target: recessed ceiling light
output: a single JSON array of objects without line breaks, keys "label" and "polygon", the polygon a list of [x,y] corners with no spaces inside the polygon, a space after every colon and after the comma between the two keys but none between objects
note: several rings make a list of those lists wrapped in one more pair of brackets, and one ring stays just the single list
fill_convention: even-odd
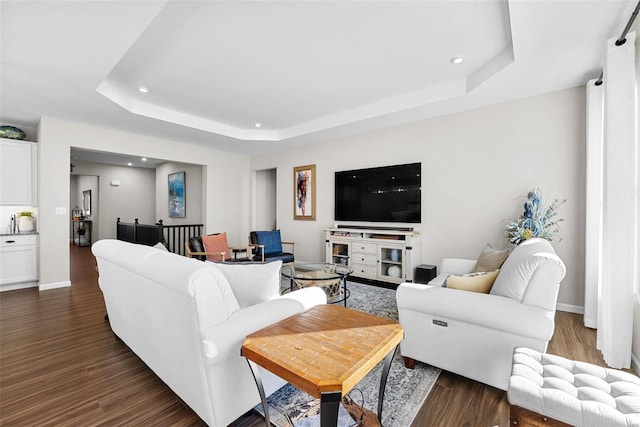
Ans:
[{"label": "recessed ceiling light", "polygon": [[145,93],[145,94],[150,92],[150,89],[148,87],[142,86],[140,86],[137,88],[139,92],[144,93]]},{"label": "recessed ceiling light", "polygon": [[459,64],[465,61],[463,57],[452,57],[450,60],[451,63],[454,64]]},{"label": "recessed ceiling light", "polygon": [[126,164],[129,166],[132,166],[132,163],[130,162]]},{"label": "recessed ceiling light", "polygon": [[147,160],[147,159],[148,158],[144,157],[140,159],[144,162],[148,161]]},{"label": "recessed ceiling light", "polygon": [[254,122],[254,127],[259,128],[263,125],[262,124],[258,122],[256,122],[255,124]]}]

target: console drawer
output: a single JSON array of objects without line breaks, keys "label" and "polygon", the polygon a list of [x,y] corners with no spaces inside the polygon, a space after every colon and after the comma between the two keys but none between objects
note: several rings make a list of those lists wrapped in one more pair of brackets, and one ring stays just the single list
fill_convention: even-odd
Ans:
[{"label": "console drawer", "polygon": [[377,246],[376,244],[368,243],[354,242],[353,244],[352,242],[352,254],[372,254],[376,255],[377,253]]},{"label": "console drawer", "polygon": [[377,263],[377,254],[361,253],[352,253],[351,259],[352,265],[353,263],[360,264],[371,265],[375,266]]}]

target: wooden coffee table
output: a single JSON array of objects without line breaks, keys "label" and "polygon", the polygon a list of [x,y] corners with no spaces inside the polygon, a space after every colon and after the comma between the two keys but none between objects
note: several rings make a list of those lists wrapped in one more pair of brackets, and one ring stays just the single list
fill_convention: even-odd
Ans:
[{"label": "wooden coffee table", "polygon": [[321,305],[290,317],[247,336],[242,347],[242,355],[247,358],[257,384],[265,414],[266,425],[270,423],[267,403],[257,367],[259,365],[282,378],[310,395],[321,399],[321,426],[336,426],[340,401],[355,385],[381,361],[385,360],[381,378],[378,402],[378,418],[381,419],[385,385],[395,350],[403,337],[403,329],[397,322],[336,305]]}]

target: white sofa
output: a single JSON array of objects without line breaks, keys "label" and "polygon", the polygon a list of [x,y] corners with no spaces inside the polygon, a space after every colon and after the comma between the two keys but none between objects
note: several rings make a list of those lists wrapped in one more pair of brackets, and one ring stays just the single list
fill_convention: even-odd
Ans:
[{"label": "white sofa", "polygon": [[[114,240],[100,240],[93,245],[92,250],[98,261],[100,287],[103,293],[111,328],[116,335],[138,356],[188,405],[210,426],[226,426],[260,402],[256,385],[246,360],[240,356],[241,346],[246,335],[282,319],[316,305],[326,303],[325,293],[321,289],[313,287],[279,296],[279,272],[281,263],[241,265],[204,262],[184,257],[151,247]],[[283,380],[265,371],[261,373],[268,395],[285,384]]]},{"label": "white sofa", "polygon": [[443,273],[428,284],[403,283],[398,287],[396,295],[400,322],[405,332],[405,337],[401,345],[401,352],[408,367],[417,360],[507,391],[514,347],[527,347],[544,353],[554,331],[554,321],[559,285],[565,274],[565,266],[548,241],[535,238],[523,242],[513,250],[502,265],[489,294],[447,288],[440,286],[448,274],[462,274],[471,272],[476,260],[443,259]]}]

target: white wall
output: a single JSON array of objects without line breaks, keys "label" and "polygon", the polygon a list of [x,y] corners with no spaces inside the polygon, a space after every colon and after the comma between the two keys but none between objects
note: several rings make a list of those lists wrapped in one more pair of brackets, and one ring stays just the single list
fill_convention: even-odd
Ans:
[{"label": "white wall", "polygon": [[70,218],[72,217],[72,211],[76,206],[80,207],[81,200],[78,193],[78,175],[70,175],[70,192],[69,209],[68,213]]},{"label": "white wall", "polygon": [[[567,275],[560,288],[559,303],[583,307],[584,295],[584,263],[585,97],[582,87],[493,106],[310,145],[277,153],[272,153],[251,157],[251,167],[253,171],[277,167],[277,223],[283,234],[283,239],[296,241],[296,257],[301,260],[314,261],[324,260],[324,228],[334,225],[333,211],[334,171],[422,161],[422,224],[411,224],[422,236],[422,263],[439,265],[444,256],[475,258],[487,241],[499,247],[507,247],[503,232],[507,221],[521,215],[525,194],[533,187],[540,187],[548,198],[566,198],[567,202],[561,208],[563,242],[554,245],[567,267]],[[308,164],[317,164],[317,221],[293,221],[293,167]]]},{"label": "white wall", "polygon": [[[198,165],[194,165],[168,162],[161,164],[156,167],[156,181],[155,192],[156,196],[155,211],[156,221],[162,219],[165,225],[192,224],[198,224],[202,223],[202,219],[205,215],[203,202],[205,195],[203,192],[202,177],[202,167]],[[168,213],[168,174],[185,171],[185,218],[169,218]]]},{"label": "white wall", "polygon": [[[92,193],[92,199],[93,241],[116,237],[116,221],[119,216],[123,222],[133,223],[136,217],[141,223],[152,224],[156,222],[154,216],[155,198],[155,170],[151,169],[102,164],[85,164],[76,166],[73,175],[95,175],[99,177],[98,187]],[[82,207],[82,192],[84,188],[79,183],[79,193],[78,206]],[[116,187],[109,185],[112,180],[120,181],[120,185]]]},{"label": "white wall", "polygon": [[[147,157],[171,159],[178,162],[204,165],[203,171],[204,193],[211,207],[224,204],[224,209],[207,209],[204,221],[206,232],[210,226],[218,230],[223,229],[235,235],[246,236],[249,232],[249,157],[206,148],[183,141],[173,141],[113,130],[46,117],[42,117],[38,129],[39,194],[40,270],[40,289],[69,285],[70,279],[68,240],[68,225],[69,215],[66,208],[69,204],[70,176],[69,172],[70,146]],[[65,207],[65,214],[56,215],[56,207]]]}]

